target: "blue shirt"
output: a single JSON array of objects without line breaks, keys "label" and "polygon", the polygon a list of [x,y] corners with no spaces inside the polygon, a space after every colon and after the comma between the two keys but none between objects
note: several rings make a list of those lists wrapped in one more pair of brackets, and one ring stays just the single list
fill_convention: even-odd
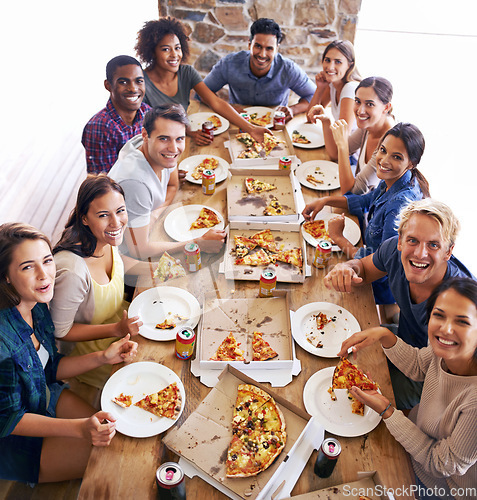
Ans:
[{"label": "blue shirt", "polygon": [[297,64],[277,53],[267,74],[259,78],[253,74],[250,68],[250,51],[241,51],[229,55],[218,61],[204,80],[209,89],[216,92],[228,84],[229,88],[229,102],[243,105],[278,106],[287,106],[290,93],[290,89],[302,98],[310,102],[316,89],[316,85],[309,79],[307,75]]},{"label": "blue shirt", "polygon": [[[54,340],[54,326],[46,304],[36,304],[32,311],[34,329],[24,321],[16,307],[0,310],[0,478],[4,479],[37,482],[38,477],[42,442],[42,438],[10,435],[25,413],[34,413],[45,415],[48,403],[47,386],[56,382],[56,373],[61,356],[58,352]],[[32,332],[49,353],[49,359],[44,369],[30,337]]]},{"label": "blue shirt", "polygon": [[[417,304],[412,301],[409,288],[409,283],[406,277],[401,260],[401,253],[397,248],[398,236],[394,236],[381,244],[373,255],[372,259],[375,266],[380,270],[387,273],[389,280],[389,285],[393,295],[400,309],[400,315],[398,331],[398,336],[402,338],[405,342],[413,346],[420,348],[427,346],[428,341],[427,328],[427,316],[426,312],[427,304],[427,300]],[[455,257],[451,256],[450,260],[447,263],[447,269],[444,278],[446,280],[452,277],[466,277],[475,278],[467,268]]]}]

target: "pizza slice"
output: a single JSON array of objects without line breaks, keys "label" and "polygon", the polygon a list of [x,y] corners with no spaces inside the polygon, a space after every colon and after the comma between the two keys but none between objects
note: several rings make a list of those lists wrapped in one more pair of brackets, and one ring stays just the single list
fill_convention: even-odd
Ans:
[{"label": "pizza slice", "polygon": [[249,253],[249,250],[253,250],[258,244],[249,238],[243,236],[239,236],[235,235],[234,240],[235,247],[233,247],[238,258],[243,257]]},{"label": "pizza slice", "polygon": [[219,161],[215,158],[205,158],[202,162],[197,165],[191,175],[195,180],[203,179],[202,178],[202,174],[204,170],[215,170],[219,165]]},{"label": "pizza slice", "polygon": [[155,328],[158,329],[172,329],[176,327],[176,323],[174,322],[172,318],[166,318],[162,323],[156,324]]},{"label": "pizza slice", "polygon": [[212,115],[208,117],[207,120],[208,121],[212,122],[214,126],[214,130],[216,130],[222,126],[222,123],[219,117],[215,115]]},{"label": "pizza slice", "polygon": [[278,353],[272,348],[268,342],[264,340],[261,332],[255,331],[253,333],[252,345],[253,355],[253,361],[263,361],[277,357]]},{"label": "pizza slice", "polygon": [[276,197],[273,197],[270,202],[268,206],[264,209],[263,214],[265,215],[272,216],[283,215],[284,211],[284,210],[280,203]]},{"label": "pizza slice", "polygon": [[271,111],[259,117],[257,112],[256,114],[256,112],[249,115],[250,117],[250,122],[256,125],[265,127],[268,125],[270,125],[272,120],[271,115]]},{"label": "pizza slice", "polygon": [[172,279],[180,277],[186,276],[186,273],[184,269],[179,260],[177,260],[172,257],[166,252],[164,252],[160,259],[156,268],[153,274],[153,277],[158,279],[159,282],[163,282]]},{"label": "pizza slice", "polygon": [[264,249],[260,247],[260,249],[252,254],[248,254],[243,257],[235,259],[235,265],[246,265],[253,266],[266,265],[272,262],[270,257]]},{"label": "pizza slice", "polygon": [[302,252],[301,248],[294,248],[286,250],[280,250],[276,256],[276,260],[290,264],[300,269],[302,268],[303,264]]},{"label": "pizza slice", "polygon": [[271,252],[277,253],[278,249],[276,244],[272,233],[270,229],[267,229],[254,234],[250,238],[257,243],[261,247]]},{"label": "pizza slice", "polygon": [[146,396],[141,400],[135,403],[134,405],[159,417],[166,417],[172,419],[176,419],[180,414],[182,403],[182,397],[177,383],[174,382],[165,388],[155,393]]},{"label": "pizza slice", "polygon": [[239,159],[243,159],[258,158],[260,157],[258,153],[254,150],[251,148],[247,148],[247,149],[241,152],[237,157]]},{"label": "pizza slice", "polygon": [[222,221],[217,214],[212,210],[206,207],[203,207],[200,212],[198,217],[191,225],[189,230],[192,230],[212,227],[220,223]]},{"label": "pizza slice", "polygon": [[322,330],[327,324],[337,319],[335,318],[337,317],[329,317],[325,314],[321,312],[319,312],[316,316],[316,321],[318,330]]},{"label": "pizza slice", "polygon": [[275,185],[268,183],[250,177],[245,179],[245,186],[248,193],[259,193],[272,190],[277,189]]},{"label": "pizza slice", "polygon": [[244,144],[248,147],[252,147],[254,142],[255,142],[253,138],[251,137],[249,133],[247,133],[243,132],[245,133],[239,133],[236,135],[236,139]]},{"label": "pizza slice", "polygon": [[313,221],[306,221],[303,225],[303,229],[312,236],[316,239],[329,239],[329,237],[324,220],[315,220]]},{"label": "pizza slice", "polygon": [[322,184],[324,184],[324,181],[316,178],[311,174],[309,174],[308,176],[307,174],[306,180],[310,183],[316,186]]},{"label": "pizza slice", "polygon": [[264,142],[265,152],[267,156],[271,153],[272,150],[276,148],[279,144],[284,143],[284,141],[279,140],[277,137],[269,134],[265,134],[264,138]]},{"label": "pizza slice", "polygon": [[131,406],[133,397],[130,395],[126,395],[122,393],[120,395],[114,398],[112,398],[112,401],[118,405],[124,408],[129,408],[127,407]]},{"label": "pizza slice", "polygon": [[312,142],[305,137],[307,136],[305,136],[298,131],[297,130],[293,130],[292,135],[292,142],[300,144],[309,144]]},{"label": "pizza slice", "polygon": [[216,361],[244,361],[245,359],[243,355],[244,353],[240,348],[239,350],[240,343],[237,342],[232,332],[230,332],[228,336],[224,339],[218,348],[215,354],[209,359]]}]

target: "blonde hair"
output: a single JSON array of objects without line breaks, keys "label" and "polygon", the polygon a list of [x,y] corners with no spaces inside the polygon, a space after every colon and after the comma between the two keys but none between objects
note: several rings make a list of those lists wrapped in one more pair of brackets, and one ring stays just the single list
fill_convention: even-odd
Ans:
[{"label": "blonde hair", "polygon": [[398,219],[398,232],[401,237],[405,228],[411,217],[415,214],[420,214],[429,216],[439,223],[441,230],[441,234],[443,238],[448,244],[449,249],[454,245],[460,228],[460,224],[457,218],[452,211],[446,204],[431,198],[425,198],[410,203],[401,210]]}]

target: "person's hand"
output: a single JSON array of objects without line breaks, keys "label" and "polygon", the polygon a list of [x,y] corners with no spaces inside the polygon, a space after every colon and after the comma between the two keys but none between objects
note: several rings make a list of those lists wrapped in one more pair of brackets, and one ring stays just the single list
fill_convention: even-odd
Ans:
[{"label": "person's hand", "polygon": [[285,121],[287,122],[291,120],[294,116],[294,113],[292,108],[288,106],[279,106],[275,109],[278,111],[281,111],[285,113]]},{"label": "person's hand", "polygon": [[318,118],[324,125],[326,123],[330,124],[331,120],[327,114],[325,112],[325,108],[321,105],[315,105],[308,110],[307,114],[307,118],[308,122],[315,123]]},{"label": "person's hand", "polygon": [[329,289],[333,289],[340,292],[346,292],[348,293],[352,291],[352,286],[360,284],[364,281],[363,280],[352,266],[347,263],[338,263],[324,278],[324,285]]},{"label": "person's hand", "polygon": [[117,337],[122,337],[128,333],[135,335],[139,333],[139,329],[143,324],[138,315],[128,319],[128,314],[126,310],[123,310],[122,318],[116,325]]},{"label": "person's hand", "polygon": [[335,243],[338,239],[342,237],[345,225],[345,218],[344,214],[340,214],[335,216],[328,220],[328,233],[330,237]]},{"label": "person's hand", "polygon": [[212,143],[212,139],[210,138],[209,134],[205,133],[200,129],[199,130],[193,131],[189,131],[189,134],[197,145],[201,146],[205,146],[210,144]]},{"label": "person's hand", "polygon": [[95,446],[108,446],[110,443],[116,432],[115,418],[111,413],[103,411],[99,411],[84,421],[83,430],[83,434],[85,438],[91,439],[92,444]]},{"label": "person's hand", "polygon": [[122,362],[128,363],[132,361],[137,354],[138,343],[130,340],[130,334],[128,333],[125,337],[111,344],[107,349],[103,351],[103,355],[105,364],[116,364]]},{"label": "person's hand", "polygon": [[226,238],[226,231],[214,229],[210,229],[200,238],[196,240],[201,250],[207,253],[217,253],[221,250]]},{"label": "person's hand", "polygon": [[331,124],[331,129],[333,138],[338,148],[343,147],[347,147],[348,145],[349,127],[347,123],[344,119],[340,119]]},{"label": "person's hand", "polygon": [[318,198],[318,199],[311,203],[307,204],[302,212],[302,214],[307,221],[314,220],[316,214],[320,212],[326,204],[326,198]]},{"label": "person's hand", "polygon": [[[375,390],[368,390],[364,391],[355,386],[350,389],[350,393],[358,400],[371,408],[379,414],[385,410],[389,404],[389,400],[384,396]],[[394,408],[391,407],[384,413],[383,418],[387,418],[393,414]]]},{"label": "person's hand", "polygon": [[261,127],[254,125],[252,125],[252,127],[249,132],[252,138],[256,141],[260,143],[264,143],[265,138],[265,134],[273,135],[271,131],[265,127]]},{"label": "person's hand", "polygon": [[389,337],[391,340],[387,342],[392,344],[393,340],[392,337],[394,337],[394,344],[395,342],[395,336],[389,329],[382,327],[374,327],[355,333],[343,342],[340,350],[336,355],[340,357],[345,357],[350,349],[354,352],[356,352],[377,342],[380,342],[383,337]]},{"label": "person's hand", "polygon": [[182,170],[178,169],[178,173],[179,181],[181,185],[185,182],[186,178],[187,172],[186,170]]},{"label": "person's hand", "polygon": [[317,88],[318,89],[322,89],[322,90],[328,87],[330,85],[329,84],[326,78],[326,73],[323,71],[318,72],[315,77],[315,81]]}]

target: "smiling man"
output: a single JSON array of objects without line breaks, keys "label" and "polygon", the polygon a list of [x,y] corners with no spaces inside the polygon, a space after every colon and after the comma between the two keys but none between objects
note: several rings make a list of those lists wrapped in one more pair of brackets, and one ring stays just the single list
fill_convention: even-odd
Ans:
[{"label": "smiling man", "polygon": [[[298,113],[306,111],[316,89],[316,86],[296,63],[278,53],[278,47],[283,37],[279,25],[271,19],[261,18],[252,24],[249,45],[249,51],[242,51],[228,55],[217,63],[203,82],[215,93],[228,83],[229,89],[229,103],[253,106],[257,105],[274,107],[281,106],[288,120]],[[300,98],[297,104],[288,107],[290,90],[294,91]]]},{"label": "smiling man", "polygon": [[118,153],[125,143],[141,131],[144,115],[150,106],[142,102],[145,92],[144,76],[140,63],[134,58],[123,54],[110,60],[106,67],[106,79],[103,84],[110,93],[110,97],[105,108],[91,118],[84,129],[82,139],[86,152],[87,169],[88,173],[95,173],[108,172],[117,159]]}]

